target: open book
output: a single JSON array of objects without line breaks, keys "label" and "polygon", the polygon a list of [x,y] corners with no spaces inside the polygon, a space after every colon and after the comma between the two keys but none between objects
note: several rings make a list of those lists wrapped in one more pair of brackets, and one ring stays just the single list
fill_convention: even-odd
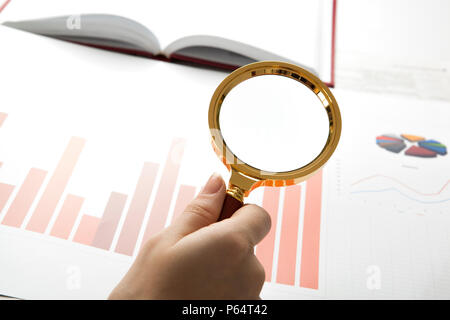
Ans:
[{"label": "open book", "polygon": [[129,1],[126,6],[116,1],[94,0],[65,1],[49,0],[12,0],[0,16],[0,21],[6,26],[46,36],[99,48],[164,60],[199,64],[231,70],[252,62],[264,60],[279,60],[297,64],[316,74],[325,82],[332,85],[332,48],[335,1],[331,0],[310,1],[298,0],[294,1],[282,0],[277,2],[278,11],[271,9],[273,3],[263,1],[252,5],[234,1],[228,3],[225,9],[210,1],[198,0],[191,1],[187,4],[181,1],[177,2]]}]

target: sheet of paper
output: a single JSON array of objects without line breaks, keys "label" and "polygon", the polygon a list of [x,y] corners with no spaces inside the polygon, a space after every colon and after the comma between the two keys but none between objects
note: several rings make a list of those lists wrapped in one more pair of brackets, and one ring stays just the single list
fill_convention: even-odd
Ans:
[{"label": "sheet of paper", "polygon": [[331,63],[332,0],[311,1],[287,0],[279,1],[275,4],[271,1],[246,1],[230,0],[226,4],[204,0],[167,2],[163,1],[129,1],[95,0],[68,1],[46,0],[39,1],[27,0],[13,0],[4,10],[0,16],[1,21],[31,19],[43,17],[89,13],[100,13],[121,15],[132,19],[143,24],[151,30],[159,40],[163,49],[170,43],[183,37],[194,35],[211,35],[223,37],[238,41],[261,48],[311,67],[318,71],[324,81],[330,81]]},{"label": "sheet of paper", "polygon": [[[128,269],[146,236],[168,225],[187,201],[191,199],[214,170],[228,178],[228,174],[211,149],[206,116],[213,90],[227,74],[100,51],[0,27],[0,39],[11,44],[0,52],[2,100],[0,119],[0,293],[21,298],[104,299]],[[342,112],[343,130],[339,147],[323,171],[301,185],[288,188],[259,188],[246,200],[264,206],[272,216],[272,231],[256,249],[256,254],[265,267],[267,280],[262,293],[263,298],[286,299],[363,298],[450,298],[450,259],[449,154],[426,158],[391,152],[376,144],[377,136],[406,134],[420,136],[449,145],[449,103],[390,95],[386,96],[341,90],[333,90]],[[407,147],[418,146],[418,142],[405,141]],[[26,50],[32,46],[33,54]]]},{"label": "sheet of paper", "polygon": [[397,154],[377,145],[377,137],[387,135],[400,137],[404,134],[436,140],[448,146],[450,141],[450,103],[417,99],[413,97],[342,90],[333,90],[342,110],[343,130],[341,142],[335,155],[327,167],[334,173],[329,175],[328,187],[329,191],[327,219],[326,290],[329,296],[343,298],[377,298],[448,299],[450,295],[450,217],[450,158],[448,154],[427,158],[404,154],[409,148],[419,146],[418,142],[410,142],[403,138],[406,147]]},{"label": "sheet of paper", "polygon": [[442,40],[450,38],[450,21],[447,16],[450,11],[450,2],[443,0],[426,1],[420,0],[413,1],[403,0],[396,1],[382,0],[378,1],[364,0],[348,0],[339,2],[337,18],[338,34],[336,44],[336,82],[341,87],[382,93],[391,92],[399,94],[405,94],[427,99],[438,99],[450,101],[450,42]]},{"label": "sheet of paper", "polygon": [[[214,171],[221,172],[226,179],[229,175],[212,150],[207,122],[207,113],[213,92],[226,73],[175,65],[83,47],[6,28],[0,28],[0,37],[4,43],[11,43],[0,54],[2,73],[0,84],[5,90],[2,98],[0,146],[1,153],[0,184],[1,192],[0,239],[0,293],[23,298],[105,298],[131,264],[145,238],[170,223]],[[267,295],[298,297],[302,294],[317,296],[323,286],[318,262],[323,251],[320,246],[322,174],[312,180],[290,190],[271,188],[255,190],[248,201],[264,205],[273,215],[273,232],[255,251],[267,270],[267,281],[275,285],[274,291],[268,287]],[[300,261],[303,246],[311,256]],[[288,228],[288,238],[280,238],[280,231]],[[303,234],[310,224],[315,226],[312,233]],[[305,227],[301,215],[311,217]]]}]

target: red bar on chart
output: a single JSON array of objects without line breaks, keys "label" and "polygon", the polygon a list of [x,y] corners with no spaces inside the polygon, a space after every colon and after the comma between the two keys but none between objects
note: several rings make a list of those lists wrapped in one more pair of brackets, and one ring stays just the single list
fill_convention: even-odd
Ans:
[{"label": "red bar on chart", "polygon": [[112,192],[107,203],[102,217],[99,226],[92,243],[92,246],[103,249],[109,250],[112,242],[121,216],[127,199],[127,195],[115,192]]},{"label": "red bar on chart", "polygon": [[129,207],[128,212],[121,231],[115,251],[121,254],[132,255],[134,250],[139,233],[153,188],[158,168],[158,164],[151,163],[144,163],[144,165],[137,183],[135,191]]},{"label": "red bar on chart", "polygon": [[277,276],[277,280],[276,282],[289,285],[294,285],[295,279],[298,231],[300,211],[300,205],[301,187],[297,185],[285,188],[285,193],[283,211],[281,229],[278,263]]},{"label": "red bar on chart", "polygon": [[266,273],[266,281],[271,281],[274,248],[275,246],[275,235],[277,219],[279,202],[280,192],[280,188],[276,187],[265,187],[263,197],[263,208],[270,214],[271,218],[272,225],[270,230],[266,237],[256,246],[256,250],[255,254],[263,266]]},{"label": "red bar on chart", "polygon": [[91,245],[100,222],[100,219],[96,217],[88,215],[83,215],[77,230],[74,236],[74,237],[73,241],[76,242],[87,245]]},{"label": "red bar on chart", "polygon": [[0,5],[0,12],[6,7],[11,0],[7,0],[3,2],[4,3]]},{"label": "red bar on chart", "polygon": [[184,139],[178,138],[173,141],[170,148],[166,163],[165,164],[156,197],[157,201],[154,202],[145,231],[142,243],[144,243],[153,235],[163,229],[166,221],[175,187],[178,176],[181,160],[184,151],[185,141]]},{"label": "red bar on chart", "polygon": [[5,113],[0,112],[0,128],[7,117],[7,114]]},{"label": "red bar on chart", "polygon": [[40,169],[32,168],[27,175],[16,196],[8,210],[1,224],[17,227],[18,228],[22,225],[23,221],[29,210],[31,205],[35,198],[44,180],[47,173],[46,171]]},{"label": "red bar on chart", "polygon": [[189,203],[195,196],[196,188],[192,186],[184,185],[180,185],[180,187],[176,202],[172,219],[173,222],[179,214],[184,210]]},{"label": "red bar on chart", "polygon": [[7,184],[3,183],[0,183],[0,212],[2,211],[12,192],[15,186]]},{"label": "red bar on chart", "polygon": [[57,218],[52,228],[50,235],[64,239],[68,239],[82,206],[84,198],[69,194],[68,194],[64,202]]},{"label": "red bar on chart", "polygon": [[306,181],[306,192],[302,245],[302,251],[300,271],[300,286],[305,288],[318,289],[319,274],[320,230],[321,213],[322,191],[322,170],[321,170]]},{"label": "red bar on chart", "polygon": [[41,198],[38,203],[36,208],[26,228],[28,230],[43,233],[46,229],[50,220],[61,197],[71,176],[85,143],[84,139],[76,137],[72,137],[57,166]]}]

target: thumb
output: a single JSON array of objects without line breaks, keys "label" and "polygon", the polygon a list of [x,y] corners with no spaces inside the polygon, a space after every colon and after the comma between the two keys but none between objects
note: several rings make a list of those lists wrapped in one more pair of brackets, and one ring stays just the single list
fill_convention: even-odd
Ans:
[{"label": "thumb", "polygon": [[231,217],[220,222],[221,228],[225,230],[229,233],[233,233],[236,235],[240,235],[247,240],[249,245],[253,247],[256,245],[267,235],[271,228],[271,218],[268,212],[263,208],[259,206],[251,204],[247,204],[237,210]]},{"label": "thumb", "polygon": [[209,179],[206,184],[196,198],[189,203],[184,212],[179,215],[170,227],[179,239],[180,238],[198,230],[211,224],[217,222],[219,216],[222,208],[225,195],[225,184],[220,174],[214,173]]}]

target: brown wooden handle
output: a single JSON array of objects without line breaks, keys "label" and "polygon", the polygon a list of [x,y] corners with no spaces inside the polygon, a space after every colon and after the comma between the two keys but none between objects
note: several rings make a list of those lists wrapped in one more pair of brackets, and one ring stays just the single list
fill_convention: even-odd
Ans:
[{"label": "brown wooden handle", "polygon": [[225,197],[225,198],[221,212],[221,213],[218,220],[219,221],[226,219],[232,216],[237,210],[243,206],[243,203],[233,197],[227,193]]}]

